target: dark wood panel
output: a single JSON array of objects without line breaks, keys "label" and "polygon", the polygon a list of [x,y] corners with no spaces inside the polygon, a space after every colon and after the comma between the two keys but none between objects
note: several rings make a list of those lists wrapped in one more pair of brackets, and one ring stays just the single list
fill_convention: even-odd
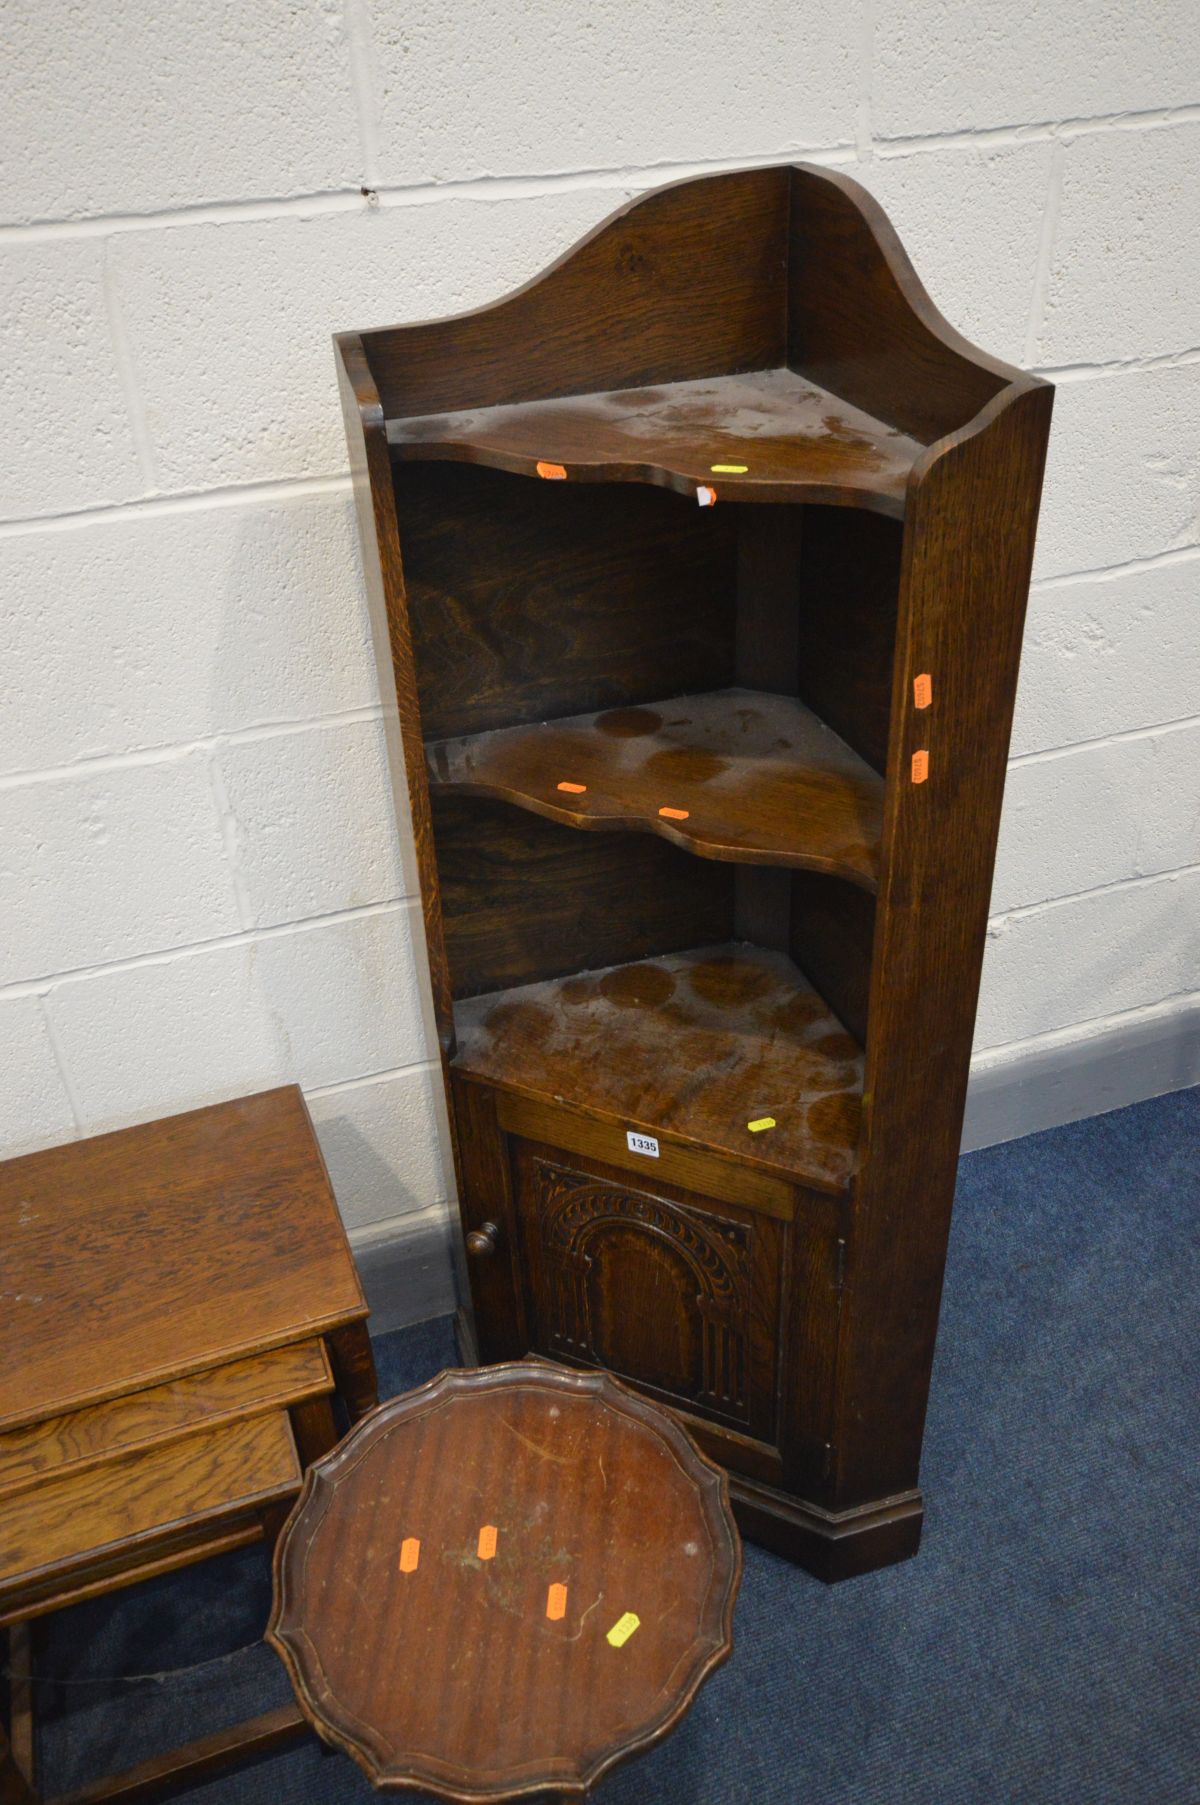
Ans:
[{"label": "dark wood panel", "polygon": [[[841,1348],[839,1501],[847,1505],[916,1485],[953,1193],[1037,511],[1053,390],[1033,382],[972,431],[930,459],[906,551],[895,686],[885,858],[872,971],[865,1149],[848,1277],[853,1306]],[[913,678],[931,673],[932,705],[920,711],[913,704]],[[919,784],[907,780],[917,750],[928,754],[928,777]]]},{"label": "dark wood panel", "polygon": [[696,859],[656,838],[637,835],[585,835],[498,802],[452,797],[437,800],[435,820],[447,950],[456,998],[682,948],[731,934],[733,914],[733,867]]},{"label": "dark wood panel", "polygon": [[805,508],[797,603],[797,694],[881,775],[887,761],[902,535],[895,522],[825,507]]},{"label": "dark wood panel", "polygon": [[783,1229],[771,1219],[683,1191],[649,1168],[640,1179],[599,1162],[577,1163],[553,1148],[519,1141],[515,1146],[516,1204],[522,1222],[538,1351],[604,1367],[664,1401],[734,1427],[767,1443],[775,1437],[778,1341]]},{"label": "dark wood panel", "polygon": [[615,1120],[628,1129],[665,1134],[820,1190],[842,1191],[853,1173],[858,1138],[862,1053],[785,955],[723,944],[470,999],[457,1005],[458,1071],[538,1099],[561,1100],[584,1114]]},{"label": "dark wood panel", "polygon": [[738,512],[737,621],[736,675],[738,686],[791,697],[798,694],[798,629],[800,605],[800,566],[805,509],[800,507],[743,507]]},{"label": "dark wood panel", "polygon": [[496,1119],[506,1132],[633,1173],[653,1173],[654,1178],[788,1222],[796,1215],[798,1191],[795,1185],[762,1171],[659,1137],[659,1151],[652,1164],[642,1155],[630,1150],[624,1131],[612,1123],[580,1115],[557,1103],[548,1103],[500,1091],[496,1096]]},{"label": "dark wood panel", "polygon": [[455,318],[368,333],[362,336],[384,409],[391,418],[610,388],[694,379],[777,365],[785,361],[785,286],[790,175],[784,167],[733,172],[671,185],[623,206],[535,281],[496,304]]},{"label": "dark wood panel", "polygon": [[498,1096],[488,1087],[475,1084],[452,1072],[449,1092],[458,1130],[460,1202],[475,1313],[479,1360],[485,1364],[522,1357],[532,1347],[525,1307],[521,1243],[513,1204],[507,1144],[498,1116]]},{"label": "dark wood panel", "polygon": [[867,1045],[870,972],[875,920],[875,900],[856,886],[800,872],[790,874],[791,887],[788,949],[792,957],[846,1027],[862,1044]]},{"label": "dark wood panel", "polygon": [[962,427],[1021,373],[971,345],[947,323],[932,304],[881,207],[856,181],[841,173],[801,165],[793,170],[790,202],[788,362],[797,371],[926,444]]},{"label": "dark wood panel", "polygon": [[532,401],[389,423],[389,442],[398,461],[434,459],[469,463],[564,483],[648,483],[671,489],[709,509],[719,501],[794,502],[817,500],[902,516],[907,479],[923,447],[915,440],[784,367],[741,375]]},{"label": "dark wood panel", "polygon": [[805,705],[792,698],[744,689],[729,689],[691,697],[677,696],[644,706],[605,711],[433,743],[427,750],[432,792],[497,797],[578,829],[653,832],[709,860],[751,860],[836,873],[868,888],[875,886],[884,786],[876,773]]},{"label": "dark wood panel", "polygon": [[[452,1036],[451,996],[425,767],[418,686],[393,484],[382,408],[359,336],[346,335],[337,340],[336,359],[340,399],[347,438],[370,624],[387,724],[386,740],[390,778],[398,817],[411,833],[419,876],[423,920],[434,1011],[443,1054]],[[386,706],[395,698],[394,717]]]},{"label": "dark wood panel", "polygon": [[433,464],[400,469],[395,484],[424,738],[437,739],[720,686],[733,681],[736,536],[736,512],[698,509],[671,495],[639,488],[599,489],[526,481],[492,471]]}]

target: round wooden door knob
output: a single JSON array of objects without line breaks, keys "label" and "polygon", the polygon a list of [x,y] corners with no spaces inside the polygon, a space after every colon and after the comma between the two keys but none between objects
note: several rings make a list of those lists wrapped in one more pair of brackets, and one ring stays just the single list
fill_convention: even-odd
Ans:
[{"label": "round wooden door knob", "polygon": [[500,1233],[498,1225],[491,1221],[486,1221],[479,1230],[471,1231],[466,1238],[467,1251],[474,1258],[488,1257],[494,1253],[499,1243]]}]

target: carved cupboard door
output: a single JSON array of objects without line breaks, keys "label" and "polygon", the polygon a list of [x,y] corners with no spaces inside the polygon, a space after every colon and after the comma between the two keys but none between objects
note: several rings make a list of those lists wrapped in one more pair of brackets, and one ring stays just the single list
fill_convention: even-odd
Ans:
[{"label": "carved cupboard door", "polygon": [[567,1152],[514,1141],[517,1212],[525,1255],[535,1346],[549,1356],[603,1366],[661,1399],[768,1443],[774,1442],[777,1340],[780,1309],[781,1223],[725,1203],[711,1201],[649,1178],[642,1184],[614,1168],[585,1166]]}]

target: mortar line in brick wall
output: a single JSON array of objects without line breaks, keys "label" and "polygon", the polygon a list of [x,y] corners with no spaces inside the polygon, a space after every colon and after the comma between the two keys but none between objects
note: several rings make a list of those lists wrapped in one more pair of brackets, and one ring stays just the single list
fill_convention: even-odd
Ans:
[{"label": "mortar line in brick wall", "polygon": [[108,244],[101,245],[101,282],[115,364],[129,419],[131,431],[144,483],[148,490],[156,490],[158,485],[153,446],[131,346],[125,324]]},{"label": "mortar line in brick wall", "polygon": [[1187,989],[1152,1003],[1070,1024],[1066,1027],[1005,1042],[997,1042],[973,1052],[971,1064],[972,1076],[994,1065],[1008,1064],[1007,1056],[1015,1051],[1045,1049],[1099,1037],[1108,1028],[1118,1026],[1134,1026],[1140,1023],[1166,1019],[1200,1003],[1200,991]]},{"label": "mortar line in brick wall", "polygon": [[378,179],[379,131],[376,97],[378,86],[374,47],[369,17],[361,0],[344,0],[342,14],[349,54],[351,79],[357,114],[362,161],[362,187],[373,191]]},{"label": "mortar line in brick wall", "polygon": [[37,997],[39,1011],[59,1077],[71,1113],[75,1136],[79,1137],[85,1133],[85,1116],[74,1089],[64,1052],[60,1044],[51,1013],[47,1006],[46,991],[41,991]]},{"label": "mortar line in brick wall", "polygon": [[1040,141],[1052,137],[1074,138],[1101,132],[1122,130],[1137,131],[1166,128],[1200,121],[1200,102],[1177,107],[1094,115],[1084,115],[1055,120],[1018,122],[939,133],[889,135],[877,133],[874,142],[875,155],[886,157],[939,149],[990,148]]},{"label": "mortar line in brick wall", "polygon": [[1195,543],[1136,558],[1124,560],[1110,565],[1036,578],[1030,587],[1035,592],[1065,587],[1084,582],[1116,580],[1125,575],[1171,565],[1190,562],[1200,557],[1200,544]]},{"label": "mortar line in brick wall", "polygon": [[422,1073],[432,1078],[440,1075],[440,1064],[434,1059],[428,1058],[397,1067],[392,1067],[321,1085],[304,1087],[305,1096],[314,1099],[320,1099],[353,1089],[381,1085],[396,1078],[410,1076],[415,1073]]},{"label": "mortar line in brick wall", "polygon": [[1080,891],[1015,907],[989,917],[987,933],[990,939],[1003,934],[1009,923],[1084,900],[1124,889],[1145,888],[1156,884],[1173,882],[1180,878],[1200,871],[1200,864],[1193,863],[1156,873],[1137,873]]},{"label": "mortar line in brick wall", "polygon": [[859,90],[856,111],[856,146],[860,162],[868,162],[872,159],[874,143],[873,122],[873,79],[877,0],[863,0],[863,12],[858,51]]},{"label": "mortar line in brick wall", "polygon": [[1200,347],[1193,346],[1176,351],[1101,363],[1079,363],[1062,366],[1035,366],[1035,373],[1057,383],[1091,380],[1190,365],[1200,361]]},{"label": "mortar line in brick wall", "polygon": [[0,774],[0,793],[44,783],[60,782],[159,763],[177,762],[196,755],[218,753],[225,746],[255,743],[266,739],[294,736],[311,730],[321,731],[364,722],[379,722],[384,716],[383,704],[369,704],[358,708],[293,719],[250,724],[241,728],[224,730],[182,742],[174,742],[79,758],[61,765],[30,768]]},{"label": "mortar line in brick wall", "polygon": [[210,508],[268,504],[311,496],[352,493],[352,480],[348,472],[327,475],[270,479],[138,497],[125,502],[98,504],[90,507],[0,521],[0,539],[40,532],[70,530],[124,519],[146,517],[150,518],[203,511]]},{"label": "mortar line in brick wall", "polygon": [[1034,363],[1042,332],[1056,235],[1062,200],[1065,151],[1062,141],[1052,145],[1038,251],[1023,360],[1028,367]]},{"label": "mortar line in brick wall", "polygon": [[[48,219],[0,224],[0,242],[104,236],[189,225],[311,216],[352,211],[374,205],[393,206],[435,204],[443,200],[517,200],[592,188],[642,188],[726,169],[784,164],[799,160],[836,165],[855,159],[857,143],[843,140],[821,145],[796,144],[771,152],[744,152],[735,156],[535,172],[521,175],[485,174],[444,181],[430,180],[373,188],[366,198],[361,185],[285,196],[264,196],[202,202],[139,213],[109,213],[74,219]],[[896,157],[938,149],[969,150],[1112,130],[1148,130],[1200,121],[1200,104],[1181,107],[959,130],[947,133],[885,137],[872,133],[872,156]]]},{"label": "mortar line in brick wall", "polygon": [[278,924],[272,924],[122,958],[0,984],[0,1000],[32,996],[43,997],[48,1003],[61,985],[85,981],[204,955],[214,950],[252,944],[375,916],[403,912],[413,919],[417,905],[408,897],[395,897],[369,904]]},{"label": "mortar line in brick wall", "polygon": [[313,194],[206,202],[146,213],[94,215],[85,219],[46,220],[0,224],[0,242],[29,242],[53,239],[100,237],[186,226],[303,218],[384,207],[400,207],[437,204],[449,200],[498,202],[545,198],[553,194],[592,190],[641,190],[706,173],[790,164],[799,160],[835,166],[854,161],[856,147],[849,140],[817,146],[797,144],[776,151],[675,162],[537,172],[525,175],[479,175],[446,181],[424,181],[374,188],[365,197],[360,186]]},{"label": "mortar line in brick wall", "polygon": [[1200,715],[1192,715],[1155,723],[1137,728],[1066,743],[1054,747],[1042,748],[1026,753],[1012,755],[1008,761],[1008,768],[1048,762],[1063,756],[1067,756],[1105,746],[1132,743],[1145,739],[1154,739],[1179,731],[1200,726]]}]

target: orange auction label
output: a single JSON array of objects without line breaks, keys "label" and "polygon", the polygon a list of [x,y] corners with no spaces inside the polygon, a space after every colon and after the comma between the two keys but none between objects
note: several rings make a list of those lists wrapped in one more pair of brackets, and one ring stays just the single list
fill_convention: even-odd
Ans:
[{"label": "orange auction label", "polygon": [[587,785],[569,781],[559,781],[556,786],[559,791],[574,794],[581,794],[586,793]]},{"label": "orange auction label", "polygon": [[481,1527],[478,1538],[477,1549],[477,1556],[481,1561],[493,1559],[496,1552],[498,1531],[496,1526],[490,1524]]},{"label": "orange auction label", "polygon": [[537,461],[536,470],[539,477],[550,480],[565,480],[567,473],[565,467],[560,464],[546,461]]},{"label": "orange auction label", "polygon": [[402,1540],[399,1559],[399,1571],[406,1574],[416,1570],[419,1564],[420,1542],[418,1538],[409,1537]]},{"label": "orange auction label", "polygon": [[662,807],[657,811],[661,817],[673,820],[685,820],[689,818],[690,811],[669,807]]},{"label": "orange auction label", "polygon": [[914,704],[917,709],[922,710],[930,706],[932,698],[932,682],[930,673],[923,673],[916,676],[913,681],[914,699]]},{"label": "orange auction label", "polygon": [[912,755],[911,775],[913,784],[923,783],[929,776],[929,754],[927,750],[919,750]]},{"label": "orange auction label", "polygon": [[565,1616],[567,1599],[567,1588],[563,1583],[555,1582],[548,1587],[546,1610],[546,1617],[552,1621],[560,1620]]}]

